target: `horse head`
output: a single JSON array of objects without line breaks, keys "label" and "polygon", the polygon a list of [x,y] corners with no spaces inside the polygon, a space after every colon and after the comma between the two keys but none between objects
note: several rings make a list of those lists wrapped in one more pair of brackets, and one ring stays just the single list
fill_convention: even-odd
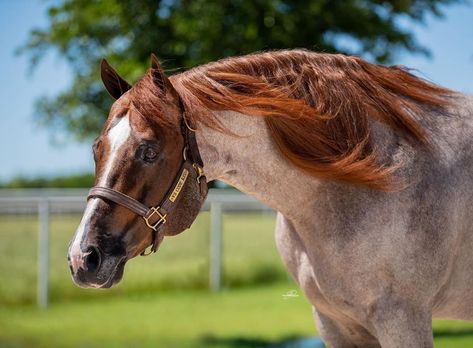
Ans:
[{"label": "horse head", "polygon": [[152,65],[143,78],[132,87],[104,60],[101,66],[102,81],[110,95],[116,99],[99,137],[94,142],[93,149],[96,171],[95,187],[90,191],[84,215],[69,246],[68,259],[73,279],[79,286],[105,288],[119,282],[123,274],[125,264],[129,259],[144,253],[149,245],[154,252],[164,237],[177,234],[190,227],[197,215],[206,197],[207,187],[193,131],[186,120],[184,106],[172,84],[160,66],[156,58],[152,55]]}]

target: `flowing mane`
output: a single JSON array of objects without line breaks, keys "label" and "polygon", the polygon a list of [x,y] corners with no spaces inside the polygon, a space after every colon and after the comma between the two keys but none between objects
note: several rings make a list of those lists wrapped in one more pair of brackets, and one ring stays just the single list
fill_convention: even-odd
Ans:
[{"label": "flowing mane", "polygon": [[416,77],[403,68],[382,66],[369,63],[357,57],[317,53],[304,50],[290,50],[256,54],[222,60],[197,67],[170,78],[189,112],[188,116],[195,125],[203,124],[207,126],[219,128],[219,123],[212,111],[233,110],[247,115],[264,117],[276,146],[284,157],[300,169],[314,176],[364,185],[383,190],[395,190],[397,185],[393,173],[398,167],[380,163],[370,131],[370,117],[382,122],[412,140],[426,145],[428,141],[426,133],[416,119],[424,110],[440,109],[448,107],[451,91]]}]

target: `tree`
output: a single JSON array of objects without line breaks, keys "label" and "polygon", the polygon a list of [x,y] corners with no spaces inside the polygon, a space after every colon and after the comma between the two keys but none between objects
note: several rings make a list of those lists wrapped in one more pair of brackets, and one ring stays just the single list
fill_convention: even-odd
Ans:
[{"label": "tree", "polygon": [[72,133],[79,139],[86,139],[97,134],[105,119],[112,101],[103,88],[99,79],[99,61],[104,56],[125,76],[132,81],[144,74],[151,51],[156,53],[164,60],[164,66],[171,72],[228,56],[244,54],[260,50],[303,47],[319,51],[369,55],[376,62],[389,62],[393,57],[393,52],[404,50],[415,53],[428,54],[428,50],[417,43],[411,32],[398,23],[403,19],[421,23],[428,14],[442,16],[442,6],[462,0],[396,0],[392,1],[370,0],[148,0],[64,0],[54,2],[48,10],[49,26],[44,29],[33,30],[28,41],[19,51],[30,55],[34,67],[47,50],[56,49],[69,62],[75,76],[71,88],[53,98],[41,98],[36,102],[40,122],[49,126],[57,126]]}]

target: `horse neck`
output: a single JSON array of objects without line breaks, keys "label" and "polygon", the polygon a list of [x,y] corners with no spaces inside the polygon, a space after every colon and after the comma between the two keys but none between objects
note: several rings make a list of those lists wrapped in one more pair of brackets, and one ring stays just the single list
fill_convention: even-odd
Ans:
[{"label": "horse neck", "polygon": [[287,217],[296,219],[302,215],[301,211],[313,197],[313,193],[318,183],[316,179],[302,173],[281,156],[272,141],[263,118],[244,115],[235,112],[227,111],[225,112],[216,112],[216,116],[228,132],[224,132],[210,128],[202,127],[195,134],[204,164],[204,170],[209,181],[218,179],[258,199],[270,207],[282,213]]}]

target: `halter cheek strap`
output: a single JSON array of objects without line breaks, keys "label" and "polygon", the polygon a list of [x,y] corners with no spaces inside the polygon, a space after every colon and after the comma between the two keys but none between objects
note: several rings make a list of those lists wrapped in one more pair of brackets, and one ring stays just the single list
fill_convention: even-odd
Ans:
[{"label": "halter cheek strap", "polygon": [[183,152],[183,160],[179,170],[176,174],[168,190],[159,205],[148,207],[135,199],[123,193],[111,188],[96,186],[90,189],[87,199],[96,198],[101,198],[111,201],[127,208],[143,218],[145,223],[152,231],[152,240],[150,252],[146,253],[144,251],[141,255],[146,256],[156,251],[164,236],[160,231],[162,227],[166,222],[168,217],[172,213],[176,206],[180,193],[187,183],[193,180],[188,180],[191,172],[195,170],[196,176],[196,183],[199,187],[201,197],[204,198],[207,194],[207,184],[200,155],[195,138],[194,130],[188,124],[185,117],[185,113],[183,111],[181,125],[181,131],[183,135],[185,144]]}]

